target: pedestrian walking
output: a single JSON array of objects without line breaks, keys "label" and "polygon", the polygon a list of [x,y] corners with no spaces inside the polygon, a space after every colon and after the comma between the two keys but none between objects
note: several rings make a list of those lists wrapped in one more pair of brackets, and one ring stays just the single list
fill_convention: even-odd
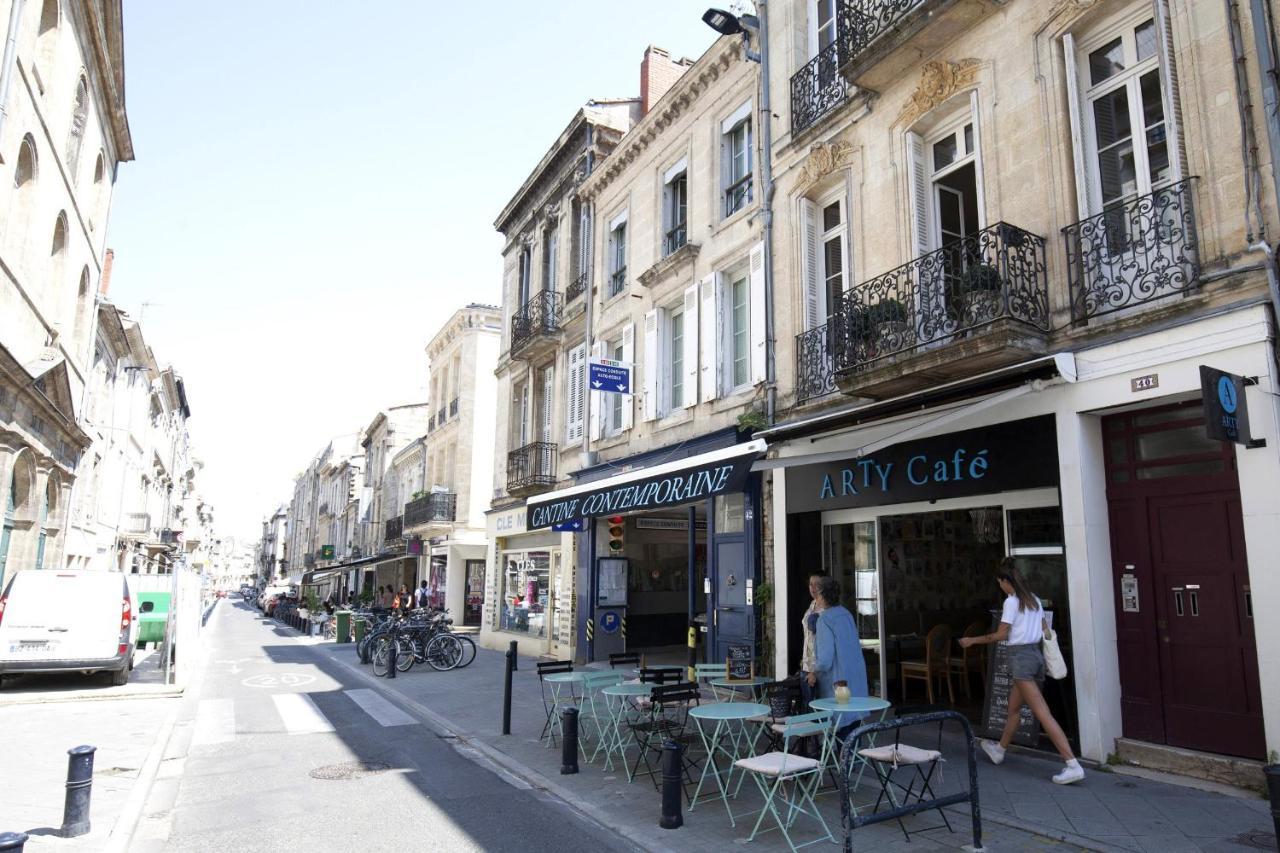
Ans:
[{"label": "pedestrian walking", "polygon": [[[824,576],[817,579],[817,592],[823,606],[816,620],[816,639],[814,667],[817,698],[834,698],[836,682],[845,682],[852,697],[866,697],[868,693],[867,673],[856,624],[851,613],[839,603],[840,587],[833,577]],[[837,714],[837,737],[842,740],[848,735],[862,718],[862,714],[845,712]]]},{"label": "pedestrian walking", "polygon": [[423,580],[419,589],[416,594],[417,598],[416,605],[419,608],[426,608],[430,602],[430,594],[427,581]]},{"label": "pedestrian walking", "polygon": [[1041,690],[1046,671],[1042,646],[1046,621],[1040,599],[1032,593],[1012,558],[1005,558],[996,570],[996,580],[1005,597],[1000,623],[997,631],[982,636],[962,638],[958,641],[963,649],[980,644],[1007,642],[1010,672],[1013,682],[1009,695],[1007,718],[1000,742],[981,740],[980,745],[993,763],[999,766],[1005,758],[1006,750],[1017,729],[1022,705],[1026,704],[1065,762],[1065,768],[1052,777],[1053,782],[1064,785],[1084,780],[1085,772],[1071,749],[1064,732],[1048,708]]},{"label": "pedestrian walking", "polygon": [[409,590],[407,585],[402,584],[397,595],[399,608],[403,613],[413,608],[413,595]]}]

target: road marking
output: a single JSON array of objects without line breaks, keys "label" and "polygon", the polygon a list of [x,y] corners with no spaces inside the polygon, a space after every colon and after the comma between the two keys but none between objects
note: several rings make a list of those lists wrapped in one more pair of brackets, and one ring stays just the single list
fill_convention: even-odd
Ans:
[{"label": "road marking", "polygon": [[209,745],[229,742],[235,739],[234,699],[201,699],[198,706],[191,745],[196,746]]},{"label": "road marking", "polygon": [[371,689],[365,688],[344,690],[345,694],[370,716],[374,718],[381,726],[386,727],[409,725],[415,725],[417,721],[398,707]]},{"label": "road marking", "polygon": [[333,727],[307,694],[293,693],[272,694],[272,698],[289,734],[306,734],[334,731]]},{"label": "road marking", "polygon": [[288,687],[297,687],[309,684],[316,680],[315,676],[306,674],[294,673],[286,673],[279,675],[265,674],[252,676],[243,680],[242,685],[252,687],[264,687],[268,688],[281,686]]}]

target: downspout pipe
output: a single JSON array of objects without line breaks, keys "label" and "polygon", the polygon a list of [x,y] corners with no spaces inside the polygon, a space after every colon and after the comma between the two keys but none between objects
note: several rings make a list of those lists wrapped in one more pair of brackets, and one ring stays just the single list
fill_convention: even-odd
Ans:
[{"label": "downspout pipe", "polygon": [[11,7],[2,59],[0,59],[0,134],[2,134],[8,112],[9,94],[16,66],[16,46],[25,0],[12,0]]},{"label": "downspout pipe", "polygon": [[1280,71],[1277,67],[1277,51],[1274,34],[1271,0],[1250,0],[1251,23],[1259,65],[1264,117],[1265,121],[1272,167],[1271,172],[1275,197],[1280,205],[1280,148]]},{"label": "downspout pipe", "polygon": [[774,293],[773,232],[773,198],[775,190],[772,171],[772,117],[770,91],[770,57],[768,31],[768,2],[757,0],[756,4],[759,23],[761,96],[760,94],[761,163],[765,305],[766,385],[766,419],[769,426],[774,425],[777,398]]}]

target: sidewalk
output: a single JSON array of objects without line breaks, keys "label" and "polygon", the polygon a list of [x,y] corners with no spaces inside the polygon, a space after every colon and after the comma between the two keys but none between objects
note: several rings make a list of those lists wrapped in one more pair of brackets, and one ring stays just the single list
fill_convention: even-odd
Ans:
[{"label": "sidewalk", "polygon": [[[1014,753],[999,769],[982,760],[979,765],[984,845],[988,850],[1061,849],[1156,851],[1168,853],[1181,851],[1267,849],[1247,842],[1252,832],[1270,836],[1270,813],[1263,800],[1247,800],[1119,774],[1093,771],[1082,785],[1064,788],[1049,781],[1057,763]],[[657,828],[661,799],[647,778],[628,784],[624,772],[607,773],[582,759],[579,775],[559,776],[560,753],[537,742],[544,717],[534,660],[522,658],[513,681],[512,736],[500,736],[503,654],[482,649],[468,669],[440,674],[417,667],[393,680],[372,678],[371,667],[359,665],[353,646],[322,644],[314,647],[340,665],[357,671],[431,715],[445,728],[515,774],[558,795],[642,846],[652,849],[723,850],[727,844],[744,842],[755,819],[739,819],[735,828],[730,827],[722,804],[710,800],[685,813],[685,827],[670,832]],[[930,851],[959,849],[971,843],[967,805],[948,811],[955,833],[941,829],[914,833],[908,846],[895,822],[861,828],[854,833],[854,849]],[[947,746],[941,789],[961,789],[968,777],[958,738]],[[832,832],[839,838],[838,798],[828,793],[818,799]],[[759,799],[749,782],[736,804],[735,814],[759,807]],[[786,849],[777,831],[759,837],[752,845],[761,850]],[[798,843],[816,838],[812,821],[801,816],[793,833]],[[908,819],[908,829],[938,824],[936,812]],[[865,779],[857,799],[874,801],[874,789]]]},{"label": "sidewalk", "polygon": [[14,705],[91,700],[112,700],[179,696],[183,690],[182,685],[166,684],[164,680],[163,655],[154,648],[136,651],[134,668],[127,684],[120,686],[111,685],[106,674],[87,676],[76,672],[14,676],[0,693],[0,707]]}]

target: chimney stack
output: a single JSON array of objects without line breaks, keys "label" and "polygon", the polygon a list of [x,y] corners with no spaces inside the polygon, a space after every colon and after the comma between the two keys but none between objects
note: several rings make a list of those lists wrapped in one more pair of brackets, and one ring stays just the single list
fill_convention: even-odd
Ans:
[{"label": "chimney stack", "polygon": [[108,293],[114,258],[114,249],[108,248],[105,252],[99,288],[100,295],[106,297]]},{"label": "chimney stack", "polygon": [[642,116],[647,114],[652,106],[669,90],[686,70],[693,65],[693,60],[686,58],[674,61],[666,50],[652,45],[645,50],[641,65],[641,84],[640,91]]}]

